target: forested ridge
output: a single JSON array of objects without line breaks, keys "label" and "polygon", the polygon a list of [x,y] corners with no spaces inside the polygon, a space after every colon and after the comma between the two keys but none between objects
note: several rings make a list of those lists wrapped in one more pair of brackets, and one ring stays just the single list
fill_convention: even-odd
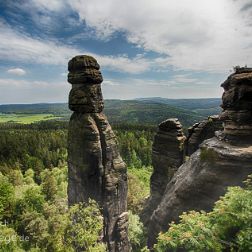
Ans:
[{"label": "forested ridge", "polygon": [[[175,117],[179,119],[185,128],[186,128],[199,121],[211,114],[218,114],[220,111],[220,99],[176,99],[154,98],[145,98],[147,99],[124,100],[105,100],[105,107],[104,111],[107,116],[111,124],[136,124],[157,126],[157,124],[168,118]],[[59,120],[68,121],[70,117],[70,112],[66,103],[42,103],[40,104],[16,104],[0,105],[0,122],[2,117],[8,121],[20,122],[20,117],[48,114],[50,117],[43,119],[50,120]]]}]

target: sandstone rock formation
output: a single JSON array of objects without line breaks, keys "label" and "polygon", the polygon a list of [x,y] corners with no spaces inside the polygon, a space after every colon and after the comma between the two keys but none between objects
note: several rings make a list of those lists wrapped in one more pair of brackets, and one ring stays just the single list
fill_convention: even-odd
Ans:
[{"label": "sandstone rock formation", "polygon": [[176,117],[165,121],[159,124],[158,131],[154,139],[152,150],[152,154],[153,172],[151,177],[150,190],[151,188],[150,196],[145,207],[143,212],[141,216],[142,221],[146,224],[148,223],[150,217],[160,202],[164,192],[167,184],[171,179],[176,171],[183,161],[183,146],[185,138],[183,133],[182,126]]},{"label": "sandstone rock formation", "polygon": [[235,139],[235,141],[242,140],[242,141],[247,140],[252,141],[247,137],[252,138],[252,68],[237,68],[235,73],[229,76],[227,80],[221,85],[224,89],[222,100],[222,107],[224,110],[221,115],[221,118],[224,122],[224,133],[227,138],[231,139]]},{"label": "sandstone rock formation", "polygon": [[110,252],[126,251],[130,251],[127,233],[128,227],[127,200],[127,172],[126,167],[118,151],[117,140],[105,116],[102,112],[103,108],[103,101],[101,89],[102,76],[99,70],[99,65],[93,57],[83,55],[75,57],[69,61],[68,69],[69,71],[68,80],[72,85],[72,89],[69,96],[69,108],[74,112],[71,117],[69,125],[68,144],[68,195],[69,205],[81,202],[87,202],[89,198],[96,200],[102,208],[102,212],[104,219],[104,240],[107,244]]},{"label": "sandstone rock formation", "polygon": [[178,221],[179,215],[188,210],[211,210],[215,201],[226,192],[228,186],[242,185],[242,181],[246,179],[248,175],[252,173],[252,133],[251,129],[252,111],[252,98],[251,94],[252,82],[252,71],[239,69],[239,71],[231,75],[222,85],[224,87],[223,102],[222,106],[224,110],[221,117],[224,121],[224,131],[216,133],[216,136],[203,142],[198,150],[192,154],[188,161],[183,164],[178,170],[167,186],[161,201],[159,205],[152,215],[148,227],[148,246],[152,247],[159,232],[167,230],[171,221]]},{"label": "sandstone rock formation", "polygon": [[192,127],[188,128],[188,136],[185,143],[185,156],[189,156],[196,151],[199,147],[199,145],[205,140],[214,137],[215,133],[215,131],[218,131],[223,129],[222,122],[219,118],[218,114],[213,116],[209,116],[207,119],[193,125]]}]

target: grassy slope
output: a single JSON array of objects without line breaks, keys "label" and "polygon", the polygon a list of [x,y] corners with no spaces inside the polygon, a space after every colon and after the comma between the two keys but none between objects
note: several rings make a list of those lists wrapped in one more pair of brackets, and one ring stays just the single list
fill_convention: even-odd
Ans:
[{"label": "grassy slope", "polygon": [[0,114],[0,123],[11,122],[26,124],[30,124],[31,123],[40,121],[56,119],[60,118],[61,117],[57,117],[51,114]]}]

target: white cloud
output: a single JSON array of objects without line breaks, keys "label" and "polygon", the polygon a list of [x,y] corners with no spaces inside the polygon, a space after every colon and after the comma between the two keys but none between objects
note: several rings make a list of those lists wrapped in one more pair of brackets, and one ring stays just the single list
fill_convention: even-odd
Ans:
[{"label": "white cloud", "polygon": [[190,77],[190,75],[188,74],[180,74],[182,75],[177,75],[173,76],[174,81],[177,83],[190,83],[194,84],[192,83],[197,83],[198,80],[195,78]]},{"label": "white cloud", "polygon": [[182,0],[178,1],[168,0],[157,0],[153,1],[147,0],[129,0],[125,1],[111,0],[74,0],[68,1],[70,5],[89,26],[96,28],[97,36],[101,39],[107,39],[111,37],[115,31],[124,31],[129,42],[134,43],[142,47],[146,50],[151,50],[166,55],[156,60],[160,67],[166,67],[170,65],[180,69],[201,70],[219,72],[228,71],[232,66],[239,65],[252,64],[252,37],[251,12],[241,11],[242,7],[249,3],[250,0],[231,1],[229,0]]},{"label": "white cloud", "polygon": [[35,90],[41,88],[46,88],[49,90],[50,87],[56,87],[63,88],[61,87],[67,83],[61,82],[56,82],[54,83],[45,81],[35,80],[32,81],[28,80],[19,80],[7,78],[8,79],[3,78],[1,79],[0,77],[0,87],[7,86],[11,88],[18,88],[16,87],[25,88],[30,88]]},{"label": "white cloud", "polygon": [[35,80],[34,81],[26,80],[20,80],[0,78],[0,98],[1,104],[8,103],[28,103],[51,102],[67,102],[68,98],[67,98],[71,85],[68,85],[65,81],[56,80],[52,82]]},{"label": "white cloud", "polygon": [[144,72],[150,68],[152,64],[148,60],[141,56],[137,56],[132,59],[128,58],[127,55],[111,56],[105,56],[92,53],[86,51],[82,51],[73,47],[68,46],[56,43],[56,42],[48,40],[43,40],[39,38],[34,38],[27,35],[23,34],[0,22],[0,32],[1,36],[0,45],[0,59],[4,60],[15,61],[26,63],[48,64],[61,65],[67,66],[67,61],[76,55],[83,54],[88,54],[94,56],[98,61],[102,67],[111,70],[135,74]]},{"label": "white cloud", "polygon": [[14,75],[22,76],[26,74],[26,71],[24,69],[20,68],[11,68],[13,69],[8,69],[7,72]]},{"label": "white cloud", "polygon": [[105,99],[130,99],[144,97],[154,97],[177,98],[204,98],[221,97],[223,90],[220,86],[220,82],[213,82],[207,79],[201,79],[195,78],[193,83],[189,83],[190,77],[183,77],[183,81],[178,82],[178,77],[174,75],[171,79],[167,80],[143,79],[137,78],[113,79],[109,79],[104,86],[102,85],[103,94]]},{"label": "white cloud", "polygon": [[33,5],[41,11],[60,11],[66,7],[67,3],[66,1],[62,0],[29,0],[28,3],[30,6],[31,4]]},{"label": "white cloud", "polygon": [[0,32],[1,36],[0,45],[0,57],[2,60],[17,61],[28,63],[51,64],[66,64],[67,60],[73,56],[79,53],[79,51],[73,48],[66,46],[58,44],[52,41],[45,41],[38,38],[33,38],[29,36],[14,30],[10,27],[0,22]]},{"label": "white cloud", "polygon": [[114,70],[121,72],[125,72],[135,74],[142,73],[151,68],[151,61],[149,61],[143,57],[138,57],[138,56],[132,59],[131,59],[124,55],[125,56],[101,56],[96,54],[92,54],[98,61],[101,65],[101,66],[105,66],[107,69]]},{"label": "white cloud", "polygon": [[116,81],[107,79],[108,80],[104,80],[102,84],[106,86],[106,85],[113,86],[117,86],[121,85],[117,82]]},{"label": "white cloud", "polygon": [[[158,71],[163,71],[172,65],[175,69],[181,69],[218,72],[226,72],[236,65],[252,65],[252,23],[251,0],[241,0],[237,1],[225,0],[182,0],[178,1],[168,0],[129,0],[125,1],[115,0],[29,0],[19,8],[29,10],[35,22],[50,24],[50,20],[56,13],[69,18],[70,9],[78,13],[79,17],[90,27],[95,29],[97,38],[108,40],[117,31],[124,32],[128,41],[145,49],[159,53],[163,55],[152,60],[137,57],[130,59],[126,56],[108,56],[96,55],[103,66],[111,70],[132,73],[142,73],[152,68]],[[27,58],[35,60],[39,63],[52,64],[66,64],[67,59],[73,55],[78,54],[80,50],[50,41],[32,38],[16,32],[10,31],[3,33],[0,26],[0,31],[3,39],[0,43],[0,57],[9,54],[13,51],[22,53],[16,57],[23,59]],[[9,41],[11,45],[4,54],[1,50],[1,44],[6,43],[2,48],[6,49]],[[14,38],[13,42],[7,37]],[[17,48],[21,40],[21,47]],[[32,13],[39,13],[38,16]]]}]

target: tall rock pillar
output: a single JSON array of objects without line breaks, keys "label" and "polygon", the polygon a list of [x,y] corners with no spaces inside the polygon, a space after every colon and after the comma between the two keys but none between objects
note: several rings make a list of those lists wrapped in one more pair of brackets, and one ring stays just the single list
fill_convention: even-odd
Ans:
[{"label": "tall rock pillar", "polygon": [[142,213],[141,216],[142,221],[146,224],[149,222],[150,217],[161,201],[167,185],[172,178],[174,174],[183,162],[183,148],[185,137],[183,133],[182,126],[177,118],[172,118],[166,120],[159,124],[157,133],[155,136],[152,149],[152,156],[153,172],[151,177],[150,186],[150,196]]},{"label": "tall rock pillar", "polygon": [[221,85],[225,89],[222,98],[222,105],[223,111],[220,118],[224,121],[224,133],[226,138],[231,140],[240,141],[247,141],[251,142],[252,138],[252,68],[237,68],[235,73],[229,76],[227,80]]},{"label": "tall rock pillar", "polygon": [[127,169],[119,153],[118,148],[117,140],[108,122],[106,117],[102,112],[104,106],[101,88],[101,84],[103,80],[97,61],[92,56],[81,55],[71,59],[68,64],[68,82],[72,84],[72,88],[69,95],[69,109],[74,111],[70,119],[69,125],[68,142],[68,200],[70,205],[80,202],[88,202],[89,198],[96,200],[102,209],[102,213],[104,218],[104,240],[107,244],[110,252],[129,252],[129,246],[127,233],[128,225],[127,202]]}]

